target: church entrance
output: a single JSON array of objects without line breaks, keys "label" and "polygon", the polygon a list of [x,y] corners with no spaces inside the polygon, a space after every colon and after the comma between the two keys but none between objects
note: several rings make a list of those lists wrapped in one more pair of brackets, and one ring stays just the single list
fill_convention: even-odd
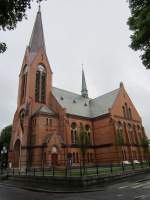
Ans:
[{"label": "church entrance", "polygon": [[58,151],[56,147],[54,146],[53,145],[51,152],[51,165],[54,166],[58,165]]},{"label": "church entrance", "polygon": [[19,139],[17,139],[14,146],[14,158],[15,156],[14,161],[14,167],[18,168],[19,166],[20,168],[20,159],[21,147],[21,143]]}]

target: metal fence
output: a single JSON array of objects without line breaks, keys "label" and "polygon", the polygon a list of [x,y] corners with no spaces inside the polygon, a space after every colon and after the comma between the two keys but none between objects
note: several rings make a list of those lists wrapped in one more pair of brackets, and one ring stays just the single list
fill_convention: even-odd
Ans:
[{"label": "metal fence", "polygon": [[146,162],[134,163],[125,164],[123,163],[117,164],[113,164],[101,165],[99,164],[90,166],[86,164],[77,166],[68,166],[64,167],[64,166],[38,167],[29,167],[11,168],[6,168],[8,169],[1,168],[0,170],[0,174],[2,175],[15,176],[38,176],[57,177],[73,177],[92,176],[98,176],[115,175],[128,174],[133,172],[134,171],[139,171],[150,168],[150,162],[148,161],[144,161]]}]

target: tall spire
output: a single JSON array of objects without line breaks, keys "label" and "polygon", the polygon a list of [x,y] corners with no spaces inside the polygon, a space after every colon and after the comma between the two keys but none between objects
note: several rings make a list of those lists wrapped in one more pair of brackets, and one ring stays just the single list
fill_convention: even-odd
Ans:
[{"label": "tall spire", "polygon": [[84,98],[88,98],[88,92],[86,84],[85,76],[83,68],[82,69],[82,88],[81,93]]},{"label": "tall spire", "polygon": [[41,13],[40,6],[39,4],[39,9],[37,13],[36,19],[34,25],[32,33],[30,40],[29,46],[30,52],[37,52],[37,50],[43,48],[46,52],[45,43],[43,30],[42,19]]}]

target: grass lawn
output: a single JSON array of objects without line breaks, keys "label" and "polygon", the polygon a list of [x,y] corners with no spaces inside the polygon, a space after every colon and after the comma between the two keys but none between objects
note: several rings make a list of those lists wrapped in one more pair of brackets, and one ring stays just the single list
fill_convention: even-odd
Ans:
[{"label": "grass lawn", "polygon": [[[89,167],[85,166],[85,171],[83,167],[81,168],[73,168],[70,170],[54,168],[49,168],[39,171],[38,169],[34,169],[27,171],[22,171],[16,170],[14,171],[14,175],[27,175],[44,176],[56,176],[60,177],[69,176],[75,177],[84,176],[91,176],[104,175],[119,174],[127,172],[128,173],[134,170],[138,170],[142,169],[147,168],[149,167],[148,163],[143,163],[141,166],[141,164],[127,165],[121,166],[123,165],[117,166],[107,166]],[[13,174],[12,172],[9,174]]]}]

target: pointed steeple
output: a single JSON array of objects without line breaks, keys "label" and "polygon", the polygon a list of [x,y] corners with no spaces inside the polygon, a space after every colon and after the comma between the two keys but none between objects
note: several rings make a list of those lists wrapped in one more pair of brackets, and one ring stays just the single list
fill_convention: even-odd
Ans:
[{"label": "pointed steeple", "polygon": [[30,39],[29,48],[30,52],[37,52],[39,48],[40,50],[41,48],[45,50],[46,52],[45,44],[44,35],[43,28],[42,19],[40,7],[39,5],[39,10],[38,10],[36,18],[33,29],[32,34]]},{"label": "pointed steeple", "polygon": [[87,89],[85,77],[84,71],[82,68],[82,88],[81,93],[84,98],[88,98],[88,90]]}]

